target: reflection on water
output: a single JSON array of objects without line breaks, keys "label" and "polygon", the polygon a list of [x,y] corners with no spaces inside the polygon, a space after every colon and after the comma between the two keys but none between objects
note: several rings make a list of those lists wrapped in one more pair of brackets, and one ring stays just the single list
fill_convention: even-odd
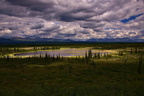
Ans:
[{"label": "reflection on water", "polygon": [[[84,56],[87,50],[88,51],[87,49],[80,49],[82,50],[78,49],[66,49],[62,50],[55,50],[43,51],[31,52],[25,53],[15,54],[15,56],[38,56],[47,54],[51,56],[56,55],[54,56],[58,56],[58,55],[66,57],[71,56]],[[102,52],[101,54],[108,53],[106,52]]]},{"label": "reflection on water", "polygon": [[81,50],[75,49],[67,49],[63,50],[57,50],[43,51],[32,52],[17,54],[14,55],[17,56],[36,56],[43,55],[47,54],[51,56],[55,55],[56,57],[58,55],[67,57],[68,56],[80,56],[84,55],[87,50],[85,49]]}]

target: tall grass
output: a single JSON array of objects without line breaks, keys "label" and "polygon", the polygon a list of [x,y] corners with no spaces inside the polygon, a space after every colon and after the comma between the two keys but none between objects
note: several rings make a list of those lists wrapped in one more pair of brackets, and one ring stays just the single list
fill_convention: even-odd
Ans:
[{"label": "tall grass", "polygon": [[[142,55],[144,54],[143,49],[144,46],[139,44],[90,44],[79,46],[81,45],[73,45],[71,44],[67,45],[63,44],[62,46],[73,47],[83,47],[92,46],[93,48],[110,49],[120,48],[125,47],[117,53],[113,54],[106,54],[102,55],[98,52],[99,53],[92,53],[92,50],[88,50],[85,54],[85,56],[79,56],[70,58],[66,57],[56,56],[51,56],[47,54],[43,56],[35,57],[22,58],[18,57],[16,58],[12,58],[8,55],[0,57],[0,96],[143,96],[144,92],[144,79],[143,70],[144,68],[143,63],[143,59]],[[46,46],[44,47],[31,46],[36,50],[40,50],[37,48],[50,48]],[[16,47],[13,51],[21,51]],[[5,51],[10,48],[2,49],[6,53]]]}]

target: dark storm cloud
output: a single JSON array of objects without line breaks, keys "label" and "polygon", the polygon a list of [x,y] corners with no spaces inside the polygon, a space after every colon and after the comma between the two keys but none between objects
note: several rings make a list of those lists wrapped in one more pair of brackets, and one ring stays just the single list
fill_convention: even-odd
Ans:
[{"label": "dark storm cloud", "polygon": [[12,30],[18,30],[18,27],[14,26],[15,27],[11,26],[7,29]]},{"label": "dark storm cloud", "polygon": [[6,30],[4,29],[13,30],[18,30],[18,26],[16,26],[12,24],[8,24],[4,25],[0,25],[0,30]]},{"label": "dark storm cloud", "polygon": [[100,27],[105,25],[105,23],[103,22],[95,22],[97,23],[93,22],[88,22],[90,23],[85,23],[81,26],[84,28],[95,28]]},{"label": "dark storm cloud", "polygon": [[40,31],[48,32],[52,32],[60,28],[58,27],[60,26],[56,26],[49,28],[45,28]]},{"label": "dark storm cloud", "polygon": [[[5,14],[11,16],[27,16],[25,15],[27,12],[27,10],[26,9],[19,6],[13,6],[5,2],[1,2],[0,0],[0,6],[1,4],[0,9],[0,14]],[[23,11],[24,13],[22,13]]]},{"label": "dark storm cloud", "polygon": [[[6,14],[8,14],[12,15],[20,12],[19,11],[20,9],[23,13],[27,13],[23,10],[19,8],[18,7],[17,11],[13,12],[10,11],[16,6],[20,6],[28,9],[25,9],[31,13],[31,11],[37,11],[41,13],[41,17],[46,18],[44,19],[50,20],[55,19],[68,22],[79,21],[91,20],[102,21],[107,21],[118,20],[122,18],[125,18],[131,14],[127,14],[132,12],[130,12],[131,7],[128,7],[129,4],[134,3],[134,0],[5,0],[14,6],[11,9],[11,10],[2,11],[4,12],[2,13],[7,12]],[[36,14],[35,14],[36,16],[38,15]],[[133,12],[132,14],[134,14]],[[30,15],[29,13],[28,15]]]},{"label": "dark storm cloud", "polygon": [[[144,15],[142,15],[124,24],[119,20],[124,20],[129,18],[132,16],[136,16],[139,14],[143,14],[144,12],[144,1],[142,0],[0,0],[0,36],[10,36],[10,37],[14,36],[25,37],[30,36],[46,38],[60,38],[77,39],[82,39],[84,40],[92,38],[103,38],[110,37],[108,38],[130,37],[137,36],[141,35],[141,30],[143,30],[144,20]],[[107,28],[111,28],[113,29],[105,30],[105,29]],[[134,32],[135,34],[130,33],[130,32]],[[118,31],[118,28],[122,28],[120,29]]]},{"label": "dark storm cloud", "polygon": [[[51,8],[54,4],[51,2],[49,2],[45,3],[38,0],[5,0],[7,1],[11,3],[11,4],[18,5],[22,6],[27,7],[33,10],[42,11],[48,8]],[[48,0],[50,1],[52,0]]]},{"label": "dark storm cloud", "polygon": [[83,12],[76,10],[78,11],[73,13],[73,12],[67,14],[63,14],[59,16],[60,18],[60,20],[69,22],[76,21],[80,21],[78,20],[82,21],[87,19],[93,16],[95,14],[93,13],[88,13],[81,11]]},{"label": "dark storm cloud", "polygon": [[45,26],[41,24],[37,24],[39,25],[32,26],[31,29],[40,29],[44,27]]},{"label": "dark storm cloud", "polygon": [[24,17],[37,16],[42,14],[42,13],[35,11],[29,9],[29,8],[17,5],[13,5],[9,3],[4,1],[0,1],[0,14],[3,14],[11,16],[20,17]]},{"label": "dark storm cloud", "polygon": [[66,37],[72,37],[78,35],[76,34],[59,34],[59,36],[60,36],[63,37],[61,36]]}]

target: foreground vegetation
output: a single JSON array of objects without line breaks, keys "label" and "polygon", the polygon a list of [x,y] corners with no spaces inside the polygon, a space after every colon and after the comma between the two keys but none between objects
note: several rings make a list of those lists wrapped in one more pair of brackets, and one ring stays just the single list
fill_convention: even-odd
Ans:
[{"label": "foreground vegetation", "polygon": [[[143,58],[144,52],[144,48],[143,43],[138,43],[136,44],[83,44],[79,45],[75,44],[65,45],[59,46],[61,45],[51,45],[43,46],[45,45],[39,46],[28,46],[31,48],[21,47],[15,46],[1,47],[0,70],[0,96],[143,96],[144,92],[144,62]],[[88,47],[92,48],[86,52],[85,56],[81,57],[80,56],[68,58],[69,57],[53,56],[51,57],[48,55],[36,57],[29,57],[25,58],[15,57],[10,57],[9,54],[12,53],[31,51],[44,50],[52,50],[48,48],[59,49],[64,47]],[[92,53],[92,49],[105,50],[115,50],[118,52],[114,53],[104,54],[102,55],[98,53]]]}]

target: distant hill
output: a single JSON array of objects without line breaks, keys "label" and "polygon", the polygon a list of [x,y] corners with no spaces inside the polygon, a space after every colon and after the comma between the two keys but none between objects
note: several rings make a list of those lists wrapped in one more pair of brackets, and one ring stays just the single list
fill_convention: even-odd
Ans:
[{"label": "distant hill", "polygon": [[32,38],[34,39],[30,38],[26,38],[14,37],[12,38],[6,38],[8,39],[4,38],[0,38],[0,44],[30,44],[28,43],[32,44],[35,43],[33,44],[40,43],[56,43],[59,42],[57,43],[66,42],[75,42],[75,41],[67,39],[66,40],[64,39],[60,39],[46,38]]},{"label": "distant hill", "polygon": [[144,40],[140,39],[136,39],[124,38],[118,38],[114,39],[112,38],[100,39],[93,39],[95,38],[87,40],[87,42],[144,42]]},{"label": "distant hill", "polygon": [[136,39],[124,38],[110,39],[94,39],[96,38],[89,39],[85,41],[76,41],[68,39],[60,39],[46,38],[30,38],[32,37],[26,38],[14,37],[12,38],[0,38],[0,44],[25,44],[29,43],[27,44],[31,43],[29,44],[44,43],[75,43],[80,42],[78,43],[83,42],[94,42],[92,43],[97,42],[144,42],[144,40],[142,39]]},{"label": "distant hill", "polygon": [[14,40],[10,39],[0,38],[0,43],[7,43],[14,42]]}]

